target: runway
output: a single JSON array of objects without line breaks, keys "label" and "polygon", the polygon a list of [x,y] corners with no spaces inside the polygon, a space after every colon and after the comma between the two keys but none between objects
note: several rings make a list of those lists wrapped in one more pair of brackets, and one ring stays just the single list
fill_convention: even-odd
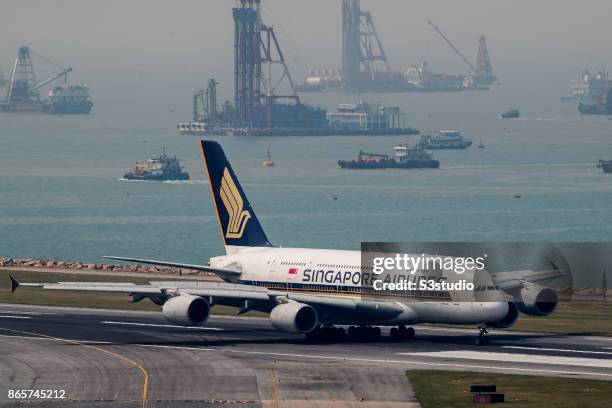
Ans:
[{"label": "runway", "polygon": [[9,389],[41,389],[66,390],[66,400],[54,400],[53,406],[149,407],[217,405],[221,406],[318,407],[335,401],[334,406],[419,407],[403,370],[415,368],[472,371],[490,371],[517,374],[587,378],[612,380],[612,338],[507,332],[492,333],[492,345],[479,347],[474,345],[475,330],[416,326],[416,340],[399,342],[387,339],[369,343],[344,341],[336,343],[308,344],[302,336],[281,333],[272,328],[267,319],[221,316],[212,316],[205,327],[185,328],[169,324],[157,313],[47,307],[1,304],[0,310],[0,404],[12,406],[7,397]]}]

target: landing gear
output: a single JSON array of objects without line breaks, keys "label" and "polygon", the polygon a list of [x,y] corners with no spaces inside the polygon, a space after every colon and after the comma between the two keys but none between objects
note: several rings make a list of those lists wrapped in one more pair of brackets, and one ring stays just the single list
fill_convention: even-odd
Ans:
[{"label": "landing gear", "polygon": [[346,336],[346,332],[344,328],[338,328],[331,326],[323,326],[315,329],[305,334],[306,340],[313,341],[339,341],[344,340]]},{"label": "landing gear", "polygon": [[363,326],[351,326],[348,330],[348,335],[349,339],[356,341],[369,341],[378,340],[381,336],[381,330],[379,327]]},{"label": "landing gear", "polygon": [[488,332],[486,328],[486,325],[480,325],[479,328],[479,333],[475,340],[475,344],[480,346],[481,345],[486,345],[490,344],[490,339],[488,335]]},{"label": "landing gear", "polygon": [[406,328],[406,326],[402,325],[401,325],[397,328],[392,328],[390,331],[390,337],[393,339],[403,340],[406,339],[413,339],[415,336],[415,332],[414,328],[410,327]]}]

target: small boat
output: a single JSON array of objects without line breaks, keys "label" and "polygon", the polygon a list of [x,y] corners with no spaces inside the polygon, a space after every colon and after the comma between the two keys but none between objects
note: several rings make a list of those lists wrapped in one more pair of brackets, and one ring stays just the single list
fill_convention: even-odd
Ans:
[{"label": "small boat", "polygon": [[520,117],[520,113],[518,110],[514,109],[512,109],[502,114],[501,117],[503,119],[518,118]]},{"label": "small boat", "polygon": [[485,147],[482,141],[482,139],[480,139],[479,144],[478,143],[477,148],[482,149],[486,148]]},{"label": "small boat", "polygon": [[383,169],[394,168],[409,169],[432,168],[439,168],[440,165],[438,161],[433,159],[432,154],[428,152],[419,144],[412,148],[408,147],[404,143],[394,147],[394,155],[390,157],[388,155],[371,153],[359,152],[358,159],[349,161],[345,160],[338,161],[338,165],[344,169]]},{"label": "small boat", "polygon": [[437,149],[464,149],[472,145],[472,141],[463,137],[458,130],[441,130],[435,135],[423,135],[421,138],[421,143],[423,148],[432,150]]},{"label": "small boat", "polygon": [[189,174],[183,170],[179,160],[176,156],[172,157],[167,156],[164,148],[161,156],[157,158],[150,158],[144,163],[136,163],[132,172],[126,173],[123,179],[130,180],[163,181],[190,180]]},{"label": "small boat", "polygon": [[271,157],[270,149],[268,147],[267,151],[266,158],[262,163],[263,166],[266,167],[272,167],[275,165]]},{"label": "small boat", "polygon": [[180,134],[185,135],[206,135],[210,134],[210,129],[208,123],[201,121],[195,122],[185,122],[177,124],[177,129]]},{"label": "small boat", "polygon": [[603,172],[606,173],[612,173],[612,160],[599,160],[598,165],[597,163],[596,167],[602,169]]}]

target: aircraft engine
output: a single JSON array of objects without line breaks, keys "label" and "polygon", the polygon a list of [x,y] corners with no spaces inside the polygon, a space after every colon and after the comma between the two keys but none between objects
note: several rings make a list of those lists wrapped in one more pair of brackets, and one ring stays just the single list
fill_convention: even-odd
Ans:
[{"label": "aircraft engine", "polygon": [[316,310],[312,307],[305,304],[293,302],[278,305],[270,312],[270,321],[275,328],[281,331],[292,333],[306,333],[311,331],[317,327],[318,323],[318,316]]},{"label": "aircraft engine", "polygon": [[508,311],[502,320],[492,323],[487,323],[487,326],[497,328],[507,328],[512,326],[516,321],[518,317],[518,310],[516,305],[512,302],[508,302]]},{"label": "aircraft engine", "polygon": [[163,304],[162,312],[164,317],[171,323],[184,326],[198,326],[203,324],[208,319],[210,311],[210,305],[204,298],[187,294],[181,294],[180,296],[172,297]]},{"label": "aircraft engine", "polygon": [[557,295],[552,289],[531,283],[525,283],[519,293],[516,304],[519,310],[523,313],[532,316],[545,316],[551,314],[556,308],[558,301]]}]

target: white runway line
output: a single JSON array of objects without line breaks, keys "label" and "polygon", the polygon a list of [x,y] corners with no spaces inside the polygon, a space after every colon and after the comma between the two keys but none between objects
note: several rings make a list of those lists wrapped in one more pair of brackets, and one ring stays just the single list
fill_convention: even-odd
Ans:
[{"label": "white runway line", "polygon": [[82,343],[89,344],[87,343],[96,344],[113,344],[112,342],[104,341],[83,340],[61,339],[57,338],[41,337],[32,336],[14,335],[0,335],[0,338],[14,338],[32,340],[42,340],[51,341],[64,342],[67,340],[71,341],[76,341]]},{"label": "white runway line", "polygon": [[32,315],[36,316],[41,315],[57,315],[57,313],[45,312],[32,312],[20,311],[6,310],[2,310],[4,311],[0,311],[0,313],[6,313],[18,315]]},{"label": "white runway line", "polygon": [[0,315],[0,318],[5,318],[22,319],[31,319],[31,317],[29,316],[23,316],[5,315]]},{"label": "white runway line", "polygon": [[142,323],[132,322],[107,321],[106,321],[100,322],[104,324],[123,325],[137,326],[152,327],[175,328],[188,329],[205,330],[214,331],[223,331],[224,329],[212,327],[188,326],[157,324]]},{"label": "white runway line", "polygon": [[588,358],[568,357],[544,355],[516,354],[512,353],[487,352],[461,350],[457,351],[424,352],[404,353],[396,353],[402,355],[416,357],[443,358],[465,359],[474,360],[505,362],[510,362],[534,364],[559,365],[583,367],[608,368],[612,369],[612,359],[600,359]]},{"label": "white runway line", "polygon": [[[178,346],[139,344],[135,344],[135,346],[143,347],[162,348],[208,352],[212,351],[236,354],[265,355],[263,356],[298,358],[330,360],[358,362],[410,365],[433,367],[451,367],[464,369],[464,371],[475,369],[486,369],[507,372],[534,373],[544,374],[573,375],[584,375],[611,378],[612,374],[595,372],[546,369],[484,365],[475,365],[445,362],[428,362],[408,360],[381,359],[371,358],[364,358],[323,355],[295,354],[291,353],[270,352],[247,350],[236,350],[221,348],[205,348]],[[397,353],[400,354],[411,354],[409,353]]]},{"label": "white runway line", "polygon": [[517,346],[501,346],[502,348],[513,349],[531,350],[540,351],[548,351],[559,352],[574,353],[589,354],[593,354],[612,355],[612,352],[599,351],[581,350],[564,349],[550,348],[533,347]]}]

